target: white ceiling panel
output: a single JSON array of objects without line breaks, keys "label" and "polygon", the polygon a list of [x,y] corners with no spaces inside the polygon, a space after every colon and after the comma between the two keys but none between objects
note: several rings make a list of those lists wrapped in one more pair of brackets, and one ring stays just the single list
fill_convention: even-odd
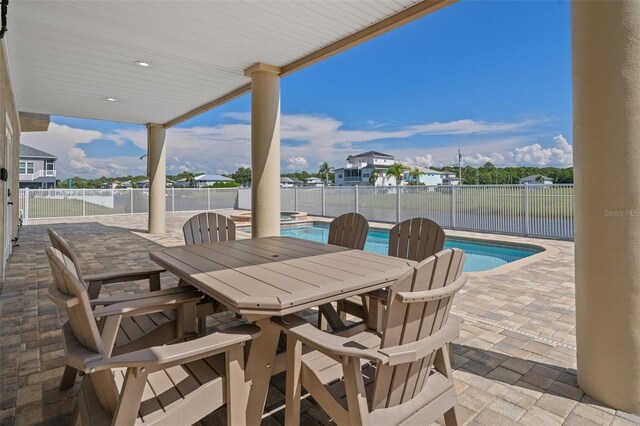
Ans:
[{"label": "white ceiling panel", "polygon": [[[199,1],[131,0],[127,1],[91,0],[18,0],[10,2],[8,16],[9,31],[5,36],[8,60],[19,110],[37,113],[90,118],[133,123],[165,123],[250,83],[243,71],[257,61],[282,67],[388,18],[420,2],[416,0],[356,0],[290,1],[274,0],[252,1]],[[142,60],[152,65],[146,69],[135,64]],[[116,98],[116,102],[106,102],[107,97]]]}]

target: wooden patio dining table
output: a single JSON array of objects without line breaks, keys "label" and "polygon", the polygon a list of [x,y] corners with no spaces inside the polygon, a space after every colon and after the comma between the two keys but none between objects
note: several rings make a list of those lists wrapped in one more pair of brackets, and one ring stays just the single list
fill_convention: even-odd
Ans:
[{"label": "wooden patio dining table", "polygon": [[150,253],[151,259],[204,293],[223,303],[230,309],[245,316],[248,321],[261,326],[261,335],[251,343],[246,366],[246,377],[251,386],[247,408],[247,424],[259,424],[264,408],[271,376],[274,372],[279,331],[270,322],[271,317],[293,313],[387,286],[416,262],[289,237],[265,237],[176,247]]}]

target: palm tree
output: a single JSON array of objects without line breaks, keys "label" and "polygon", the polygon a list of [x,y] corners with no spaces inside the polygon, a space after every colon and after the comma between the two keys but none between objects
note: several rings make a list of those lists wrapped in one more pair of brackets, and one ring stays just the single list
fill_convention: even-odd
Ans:
[{"label": "palm tree", "polygon": [[419,181],[419,177],[421,173],[420,169],[417,167],[414,168],[414,169],[410,171],[410,176],[412,177],[412,181],[409,184],[418,185]]},{"label": "palm tree", "polygon": [[373,186],[375,186],[375,185],[380,173],[380,170],[376,169],[372,169],[371,172],[369,179],[369,183]]},{"label": "palm tree", "polygon": [[396,186],[400,185],[403,179],[404,172],[409,169],[408,167],[404,165],[399,163],[396,163],[389,167],[387,174],[388,175],[395,177],[396,182]]},{"label": "palm tree", "polygon": [[329,163],[325,162],[320,166],[319,172],[320,176],[324,176],[325,182],[325,186],[328,186],[329,182],[329,175],[332,171],[332,168],[327,164]]},{"label": "palm tree", "polygon": [[185,179],[186,182],[188,183],[189,187],[194,187],[195,185],[195,174],[190,172],[184,171],[178,175]]}]

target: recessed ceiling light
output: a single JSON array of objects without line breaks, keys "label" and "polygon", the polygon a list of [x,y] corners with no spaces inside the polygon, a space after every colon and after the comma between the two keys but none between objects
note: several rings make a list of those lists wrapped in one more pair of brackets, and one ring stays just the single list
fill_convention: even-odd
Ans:
[{"label": "recessed ceiling light", "polygon": [[141,61],[135,61],[136,65],[143,67],[149,67],[150,65],[149,63]]},{"label": "recessed ceiling light", "polygon": [[111,97],[107,97],[103,100],[110,102],[116,102],[117,100],[115,98]]}]

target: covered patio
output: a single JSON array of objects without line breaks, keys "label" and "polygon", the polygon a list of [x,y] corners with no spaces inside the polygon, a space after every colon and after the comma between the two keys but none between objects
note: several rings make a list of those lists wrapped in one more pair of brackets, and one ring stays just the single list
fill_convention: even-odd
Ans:
[{"label": "covered patio", "polygon": [[[636,424],[640,419],[594,400],[580,390],[576,383],[575,310],[573,264],[573,244],[569,242],[492,236],[501,239],[542,245],[549,251],[547,255],[517,269],[496,274],[472,274],[465,291],[455,301],[453,313],[464,318],[461,336],[454,344],[454,373],[463,423],[478,424],[588,424],[627,425]],[[62,392],[58,389],[64,358],[60,325],[66,320],[49,300],[46,289],[50,279],[49,270],[43,250],[49,244],[46,229],[51,227],[68,239],[81,255],[81,262],[91,273],[153,265],[148,256],[149,251],[182,244],[181,226],[191,214],[172,214],[167,217],[167,233],[151,235],[144,231],[147,220],[144,215],[103,217],[96,219],[35,220],[21,230],[21,246],[16,248],[0,298],[2,336],[0,350],[2,354],[2,424],[68,424],[77,395],[73,389]],[[269,391],[263,425],[284,424],[284,376],[275,376]],[[309,398],[303,400],[301,424],[330,424],[330,418]],[[230,314],[222,313],[209,317],[209,330],[233,326],[240,321]],[[111,287],[109,295],[144,291],[144,282]],[[201,424],[226,424],[225,408],[221,408],[203,420]],[[162,287],[176,286],[177,280],[170,274],[163,274]],[[486,235],[456,232],[456,235],[486,238]],[[304,313],[311,321],[316,318],[315,309]],[[552,284],[546,279],[551,273],[555,277]]]},{"label": "covered patio", "polygon": [[[180,244],[177,224],[186,218],[165,215],[166,129],[246,93],[251,93],[252,159],[252,234],[255,238],[280,234],[280,78],[450,4],[451,0],[354,2],[182,2],[133,2],[29,1],[11,3],[12,30],[2,42],[8,68],[5,78],[15,97],[11,111],[38,120],[31,128],[25,117],[21,131],[40,130],[50,114],[143,124],[148,128],[149,218],[121,221],[115,217],[92,222],[54,225],[79,249],[83,265],[92,272],[149,263],[148,252],[155,247]],[[640,411],[640,222],[640,144],[640,3],[631,0],[615,2],[576,2],[572,5],[573,81],[576,193],[575,269],[573,243],[545,242],[558,253],[503,275],[476,276],[456,300],[454,309],[466,319],[462,336],[455,348],[456,384],[464,418],[481,423],[557,424],[566,421],[618,424],[638,422]],[[62,363],[61,316],[45,295],[49,276],[44,251],[47,223],[23,226],[2,286],[2,423],[67,422],[73,401],[73,392],[59,393],[55,387]],[[3,261],[17,232],[17,205],[3,210]],[[619,184],[612,188],[590,171],[596,168],[617,173]],[[324,422],[320,409],[308,403],[304,420]],[[17,177],[17,161],[8,161],[9,148],[4,162]],[[225,316],[210,325],[230,322]],[[279,421],[277,412],[265,421]],[[139,290],[128,286],[121,291]]]}]

